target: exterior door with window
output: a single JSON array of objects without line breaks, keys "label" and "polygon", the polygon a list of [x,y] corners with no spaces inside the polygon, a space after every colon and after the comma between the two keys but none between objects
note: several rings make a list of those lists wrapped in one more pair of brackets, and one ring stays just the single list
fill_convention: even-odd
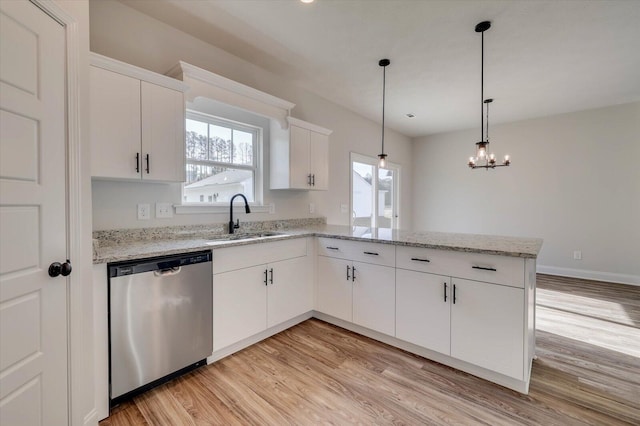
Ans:
[{"label": "exterior door with window", "polygon": [[64,27],[29,1],[0,1],[0,141],[0,425],[68,425],[67,324],[67,292],[68,280],[65,276],[49,277],[48,266],[54,262],[64,262],[67,255],[66,188],[66,44]]},{"label": "exterior door with window", "polygon": [[398,228],[398,202],[399,166],[387,162],[387,168],[379,168],[377,158],[351,153],[351,225],[366,228],[393,229]]}]

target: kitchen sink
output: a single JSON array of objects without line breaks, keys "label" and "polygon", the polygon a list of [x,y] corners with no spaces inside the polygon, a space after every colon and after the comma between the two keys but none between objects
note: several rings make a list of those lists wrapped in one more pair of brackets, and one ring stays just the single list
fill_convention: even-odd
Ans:
[{"label": "kitchen sink", "polygon": [[274,237],[283,236],[287,235],[286,233],[269,231],[265,231],[266,232],[244,233],[222,235],[211,240],[206,243],[208,245],[214,245],[223,243],[231,241],[235,241],[255,239],[260,239]]}]

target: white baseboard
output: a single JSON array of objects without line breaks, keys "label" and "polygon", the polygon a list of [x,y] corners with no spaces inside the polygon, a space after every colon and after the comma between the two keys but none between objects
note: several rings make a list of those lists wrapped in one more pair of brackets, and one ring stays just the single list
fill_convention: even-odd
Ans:
[{"label": "white baseboard", "polygon": [[595,271],[550,266],[538,265],[536,269],[538,273],[562,276],[600,281],[634,285],[640,286],[640,276],[634,275]]}]

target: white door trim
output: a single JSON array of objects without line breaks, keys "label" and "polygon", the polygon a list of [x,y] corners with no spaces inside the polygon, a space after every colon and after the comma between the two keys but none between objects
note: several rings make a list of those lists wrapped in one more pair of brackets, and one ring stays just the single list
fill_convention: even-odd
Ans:
[{"label": "white door trim", "polygon": [[86,398],[94,389],[86,389],[86,381],[82,378],[93,371],[92,366],[87,366],[87,361],[93,359],[86,354],[93,346],[84,342],[84,332],[83,313],[86,308],[83,303],[83,288],[91,287],[82,282],[81,277],[85,276],[82,251],[82,223],[81,219],[82,209],[81,152],[79,112],[79,59],[80,55],[78,25],[77,21],[59,5],[51,0],[29,0],[58,22],[64,27],[66,43],[66,135],[67,185],[66,192],[67,214],[67,236],[68,258],[72,260],[73,272],[68,278],[67,297],[68,361],[68,418],[71,425],[97,424],[94,406],[88,413],[83,411],[83,400],[93,403],[93,398]]}]

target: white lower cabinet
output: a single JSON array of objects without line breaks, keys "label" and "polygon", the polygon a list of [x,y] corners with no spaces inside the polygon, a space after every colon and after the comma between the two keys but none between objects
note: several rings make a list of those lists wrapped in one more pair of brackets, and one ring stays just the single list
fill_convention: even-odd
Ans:
[{"label": "white lower cabinet", "polygon": [[353,282],[353,323],[391,336],[395,336],[395,268],[358,262],[352,262],[352,275],[356,276]]},{"label": "white lower cabinet", "polygon": [[[311,260],[306,254],[306,240],[301,239],[214,250],[213,299],[213,332],[214,352],[232,345],[300,315],[313,310],[313,282],[310,272],[312,268]],[[270,263],[254,264],[266,260]]]},{"label": "white lower cabinet", "polygon": [[317,300],[317,311],[391,336],[395,336],[395,268],[332,257],[318,256]]},{"label": "white lower cabinet", "polygon": [[396,337],[403,340],[431,350],[450,355],[450,329],[451,307],[451,294],[452,290],[450,277],[408,270],[396,269]]},{"label": "white lower cabinet", "polygon": [[328,315],[350,322],[352,321],[352,307],[353,295],[351,277],[350,273],[351,269],[351,261],[340,259],[319,256],[317,260],[317,310]]},{"label": "white lower cabinet", "polygon": [[451,328],[451,356],[459,359],[517,379],[522,379],[524,374],[524,289],[469,280],[453,278],[452,282],[456,297],[452,299]]},{"label": "white lower cabinet", "polygon": [[421,272],[398,269],[396,273],[396,337],[403,340],[452,357],[517,379],[523,379],[525,365],[523,356],[525,340],[524,314],[525,300],[524,289],[502,285],[468,280]]},{"label": "white lower cabinet", "polygon": [[273,263],[268,265],[268,274],[269,284],[267,288],[267,327],[272,327],[304,313],[313,310],[313,283],[309,271],[311,264],[306,256]]},{"label": "white lower cabinet", "polygon": [[264,282],[265,264],[253,267],[217,274],[213,278],[213,332],[214,352],[260,332],[266,329],[267,306],[266,302],[267,294],[267,287]]}]

